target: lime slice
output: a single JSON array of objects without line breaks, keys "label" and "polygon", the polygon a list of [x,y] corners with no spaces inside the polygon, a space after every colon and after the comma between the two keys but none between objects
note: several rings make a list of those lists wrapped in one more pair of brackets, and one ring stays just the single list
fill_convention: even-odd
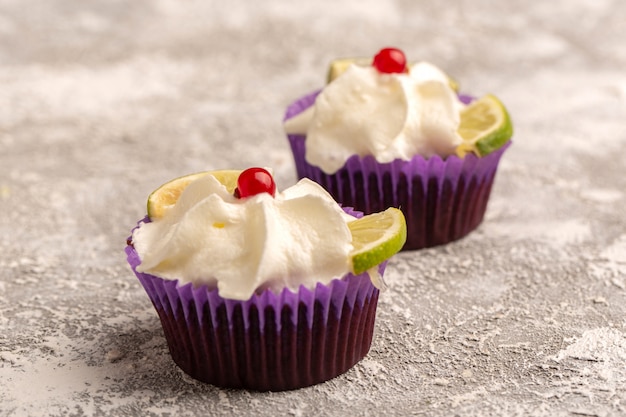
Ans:
[{"label": "lime slice", "polygon": [[457,154],[462,157],[469,152],[473,152],[480,156],[486,155],[498,149],[510,139],[513,133],[513,127],[508,113],[506,109],[499,99],[492,95],[488,94],[467,106],[461,113],[461,120],[458,132],[464,141],[457,149]]},{"label": "lime slice", "polygon": [[407,231],[405,219],[403,214],[398,208],[389,208],[383,212],[376,213],[365,216],[349,223],[348,226],[352,234],[352,241],[354,248],[351,254],[354,274],[360,274],[378,265],[392,256],[401,250],[406,240]]},{"label": "lime slice", "polygon": [[181,194],[188,185],[195,180],[208,174],[212,175],[221,183],[226,186],[227,190],[232,193],[236,187],[237,179],[242,171],[236,170],[223,170],[219,171],[209,171],[191,174],[177,178],[164,184],[150,194],[147,204],[147,212],[150,219],[154,220],[162,217],[170,208],[174,206]]},{"label": "lime slice", "polygon": [[358,57],[360,58],[342,58],[336,59],[331,62],[329,66],[327,77],[327,83],[329,83],[343,73],[351,64],[355,64],[361,66],[368,66],[372,64],[372,58]]},{"label": "lime slice", "polygon": [[[367,58],[360,57],[356,58],[341,58],[331,61],[328,71],[327,76],[327,83],[329,83],[343,73],[353,63],[360,66],[368,66],[372,64],[372,58]],[[448,81],[450,86],[453,90],[458,92],[458,82],[452,78],[448,76]],[[409,68],[416,63],[408,63]]]}]

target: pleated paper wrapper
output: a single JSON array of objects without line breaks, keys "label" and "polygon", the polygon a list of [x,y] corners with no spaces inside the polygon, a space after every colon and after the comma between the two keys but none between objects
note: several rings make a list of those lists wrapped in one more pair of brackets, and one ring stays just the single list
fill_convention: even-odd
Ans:
[{"label": "pleated paper wrapper", "polygon": [[[245,301],[221,298],[217,290],[203,286],[195,287],[190,283],[181,286],[178,280],[170,280],[137,271],[140,259],[132,244],[126,247],[127,260],[150,298],[159,316],[172,359],[183,371],[194,378],[220,387],[249,389],[263,391],[277,391],[294,389],[319,383],[340,375],[350,369],[368,353],[372,342],[379,291],[366,273],[356,276],[349,274],[326,285],[319,283],[311,290],[301,285],[297,293],[285,288],[281,293],[265,290]],[[378,266],[379,274],[384,274],[386,262]]]}]

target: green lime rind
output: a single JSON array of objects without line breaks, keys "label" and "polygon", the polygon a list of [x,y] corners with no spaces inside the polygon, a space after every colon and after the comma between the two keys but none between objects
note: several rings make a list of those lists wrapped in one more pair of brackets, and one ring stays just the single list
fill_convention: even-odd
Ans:
[{"label": "green lime rind", "polygon": [[485,156],[499,149],[510,140],[513,134],[513,124],[510,116],[506,108],[502,105],[500,108],[502,112],[502,116],[503,122],[499,128],[480,139],[476,143],[476,149],[479,156]]},{"label": "green lime rind", "polygon": [[[407,235],[406,222],[404,216],[400,210],[393,208],[389,208],[384,213],[394,209],[395,219],[393,226],[394,230],[389,233],[385,233],[383,240],[372,247],[365,250],[358,250],[352,257],[352,272],[356,275],[363,273],[380,264],[400,251],[406,242]],[[361,235],[368,233],[367,227],[360,228],[361,224],[370,220],[367,216],[348,224],[353,234],[353,240],[359,240]],[[380,212],[369,216],[373,216],[381,214]]]},{"label": "green lime rind", "polygon": [[147,214],[150,219],[154,220],[162,217],[166,211],[175,205],[180,195],[189,184],[193,181],[208,174],[212,175],[227,188],[228,191],[232,193],[236,185],[237,178],[241,172],[240,170],[218,170],[216,171],[207,171],[190,174],[176,178],[163,184],[150,194],[147,201]]},{"label": "green lime rind", "polygon": [[199,172],[179,177],[169,181],[161,185],[150,194],[147,201],[147,213],[149,218],[153,220],[161,217],[168,207],[175,204],[180,194],[189,183],[207,174],[209,172]]},{"label": "green lime rind", "polygon": [[513,128],[510,116],[502,103],[498,98],[491,94],[487,94],[479,99],[475,100],[462,110],[458,132],[462,139],[462,143],[457,148],[457,155],[463,157],[467,152],[471,152],[481,157],[489,154],[502,147],[511,137],[513,133]]},{"label": "green lime rind", "polygon": [[357,57],[355,58],[339,58],[332,61],[329,66],[327,73],[326,80],[327,84],[332,81],[344,72],[352,63],[362,66],[367,66],[372,64],[372,58]]}]

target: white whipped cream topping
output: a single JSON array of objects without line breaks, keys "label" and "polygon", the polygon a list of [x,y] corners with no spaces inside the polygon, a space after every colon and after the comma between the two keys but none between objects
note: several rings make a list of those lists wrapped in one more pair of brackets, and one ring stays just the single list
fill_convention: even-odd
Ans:
[{"label": "white whipped cream topping", "polygon": [[142,261],[136,270],[169,279],[178,279],[181,284],[192,282],[196,285],[207,284],[218,289],[221,297],[242,300],[248,300],[255,291],[269,288],[277,292],[286,287],[295,292],[301,284],[312,289],[318,281],[326,284],[334,278],[340,278],[350,271],[351,234],[346,223],[355,219],[346,214],[325,190],[306,178],[275,196],[264,193],[243,199],[234,198],[212,175],[206,175],[193,182],[184,190],[176,204],[163,218],[141,225],[133,234],[133,243]]},{"label": "white whipped cream topping", "polygon": [[409,73],[381,74],[373,67],[352,65],[342,74],[326,86],[318,96],[313,106],[301,113],[285,121],[285,131],[289,134],[306,134],[306,160],[330,175],[339,170],[352,155],[373,155],[378,162],[385,163],[398,159],[407,160],[418,154],[427,157],[434,155],[447,156],[455,153],[455,149],[463,141],[457,132],[460,121],[460,111],[464,106],[450,86],[448,77],[436,67],[428,63],[422,62],[410,67]]}]

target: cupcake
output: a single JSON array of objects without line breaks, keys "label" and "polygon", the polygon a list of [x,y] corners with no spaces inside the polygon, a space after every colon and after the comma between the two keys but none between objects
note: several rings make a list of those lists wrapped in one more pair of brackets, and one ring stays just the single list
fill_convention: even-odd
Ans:
[{"label": "cupcake", "polygon": [[344,373],[367,354],[372,340],[378,296],[387,259],[401,249],[406,237],[406,228],[401,211],[394,209],[366,216],[347,208],[341,208],[323,188],[306,178],[279,193],[270,173],[260,167],[242,171],[219,171],[194,174],[171,181],[153,192],[148,199],[148,215],[138,222],[127,242],[126,251],[128,262],[149,296],[159,316],[172,359],[183,371],[194,378],[221,387],[273,391],[294,389],[319,383]]},{"label": "cupcake", "polygon": [[484,216],[500,158],[510,144],[512,125],[506,109],[496,97],[490,94],[477,98],[459,93],[456,82],[431,63],[421,62],[407,65],[403,52],[393,48],[384,48],[372,60],[354,59],[335,60],[331,65],[326,86],[321,90],[310,93],[298,99],[287,108],[284,125],[294,157],[298,177],[311,179],[323,186],[338,202],[367,214],[391,207],[398,207],[406,217],[408,233],[405,249],[417,249],[444,244],[464,237],[480,224]]}]

